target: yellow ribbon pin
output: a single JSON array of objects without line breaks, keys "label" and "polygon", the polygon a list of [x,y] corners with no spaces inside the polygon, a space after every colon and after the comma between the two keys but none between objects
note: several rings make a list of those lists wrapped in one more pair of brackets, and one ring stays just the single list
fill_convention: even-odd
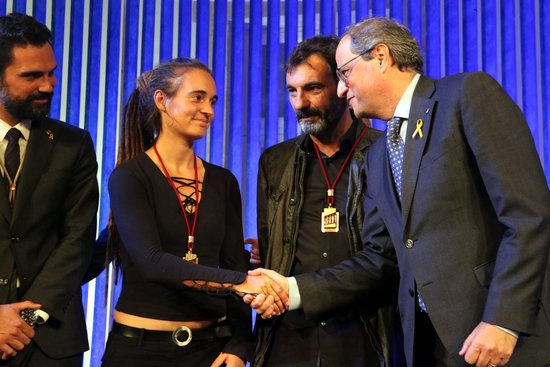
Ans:
[{"label": "yellow ribbon pin", "polygon": [[423,134],[421,129],[423,125],[423,120],[418,118],[416,126],[416,130],[414,132],[412,136],[412,138],[415,138],[417,134],[421,137],[419,138],[423,138]]}]

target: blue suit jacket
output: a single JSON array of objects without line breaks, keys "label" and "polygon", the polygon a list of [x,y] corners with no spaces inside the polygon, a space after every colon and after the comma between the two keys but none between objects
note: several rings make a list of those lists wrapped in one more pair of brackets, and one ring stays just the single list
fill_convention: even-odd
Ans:
[{"label": "blue suit jacket", "polygon": [[[399,310],[403,326],[407,364],[413,366],[416,289],[421,293],[434,327],[450,354],[456,356],[457,365],[467,365],[458,354],[464,340],[481,320],[517,331],[521,334],[509,366],[544,366],[550,363],[550,352],[546,346],[550,344],[550,282],[546,268],[549,261],[550,231],[550,195],[530,131],[520,110],[494,79],[483,73],[464,73],[436,80],[422,76],[414,92],[406,136],[402,186],[402,204],[398,202],[388,161],[385,139],[381,137],[370,149],[366,157],[367,189],[363,235],[365,249],[355,257],[333,268],[297,277],[305,312],[311,315],[350,299],[355,295],[346,293],[346,289],[362,285],[362,290],[369,292],[381,286],[396,254],[400,272]],[[412,137],[418,120],[422,120],[423,137]],[[325,301],[321,304],[313,304],[320,297]]]}]

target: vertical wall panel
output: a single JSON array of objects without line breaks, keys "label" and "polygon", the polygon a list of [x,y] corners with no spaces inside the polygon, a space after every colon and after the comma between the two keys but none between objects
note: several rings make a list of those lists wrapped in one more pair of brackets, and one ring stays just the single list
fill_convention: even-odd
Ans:
[{"label": "vertical wall panel", "polygon": [[279,107],[280,85],[279,81],[280,75],[285,73],[281,73],[280,52],[280,5],[279,0],[268,0],[268,22],[267,45],[267,68],[266,98],[264,102],[266,110],[265,129],[265,142],[262,146],[263,149],[277,143],[279,134]]},{"label": "vertical wall panel", "polygon": [[497,80],[501,81],[498,62],[500,58],[499,52],[501,47],[500,44],[501,40],[500,35],[500,30],[498,29],[496,15],[500,10],[496,3],[499,0],[487,0],[482,2],[482,19],[483,53],[483,61],[482,70],[492,75]]},{"label": "vertical wall panel", "polygon": [[338,19],[337,17],[338,24],[337,27],[338,31],[338,35],[341,36],[345,31],[346,27],[350,24],[352,20],[351,15],[352,8],[351,7],[351,0],[339,0],[337,3],[338,12],[337,10]]},{"label": "vertical wall panel", "polygon": [[515,0],[502,0],[501,9],[500,9],[502,21],[501,23],[502,47],[503,52],[502,57],[502,79],[501,84],[510,96],[515,99],[517,98],[517,83],[516,72],[517,68],[516,61],[516,39],[515,6]]},{"label": "vertical wall panel", "polygon": [[302,8],[303,30],[303,39],[312,38],[316,33],[316,0],[302,0]]},{"label": "vertical wall panel", "polygon": [[440,0],[427,0],[426,11],[426,18],[430,20],[427,24],[425,31],[426,38],[425,46],[421,48],[421,53],[423,50],[423,54],[425,63],[424,70],[427,75],[433,78],[438,78],[442,76],[441,64],[442,54],[445,50],[441,50],[441,39],[445,35],[440,28],[439,14],[440,14]]},{"label": "vertical wall panel", "polygon": [[226,60],[226,53],[227,49],[226,45],[227,37],[226,27],[227,19],[227,0],[215,0],[215,6],[214,37],[213,64],[212,68],[214,75],[216,84],[218,100],[215,106],[215,117],[210,127],[210,163],[224,166],[224,127],[226,104],[225,98]]},{"label": "vertical wall panel", "polygon": [[380,17],[386,17],[386,0],[371,0],[372,6],[372,10],[370,14],[373,16]]},{"label": "vertical wall panel", "polygon": [[334,1],[320,1],[320,20],[321,26],[320,24],[321,29],[320,33],[326,35],[334,34],[335,30],[334,23]]},{"label": "vertical wall panel", "polygon": [[244,4],[244,0],[232,0],[231,45],[232,55],[230,68],[231,72],[230,91],[231,95],[230,99],[234,102],[230,105],[229,136],[229,141],[228,148],[232,154],[228,154],[228,167],[237,178],[238,182],[242,184],[243,166],[242,162],[244,149],[242,138],[242,134],[244,123],[244,109],[243,104],[237,101],[244,101],[244,87],[243,89],[245,52],[244,45],[244,17],[245,11]]},{"label": "vertical wall panel", "polygon": [[474,51],[477,47],[478,41],[477,24],[479,10],[477,8],[477,0],[464,0],[463,3],[463,20],[462,18],[464,33],[461,46],[463,50],[463,59],[464,71],[468,72],[480,70],[480,66],[478,63],[477,53]]},{"label": "vertical wall panel", "polygon": [[524,112],[526,118],[532,133],[535,137],[535,144],[540,154],[540,140],[538,137],[540,133],[539,126],[539,116],[538,95],[539,89],[537,85],[537,80],[539,77],[537,67],[537,35],[533,28],[536,22],[535,15],[534,0],[518,0],[518,4],[520,8],[521,47],[517,47],[518,53],[522,59],[522,70],[521,68],[523,102],[520,106]]},{"label": "vertical wall panel", "polygon": [[540,34],[541,52],[540,56],[541,68],[541,73],[542,123],[542,134],[540,134],[538,138],[543,140],[545,149],[543,151],[541,155],[545,170],[547,181],[550,182],[550,123],[548,122],[550,119],[550,2],[546,1],[541,1],[539,7],[540,11],[539,15],[540,23]]},{"label": "vertical wall panel", "polygon": [[[210,51],[210,0],[197,0],[197,37],[196,58],[198,59],[208,66],[210,65],[209,61]],[[194,146],[196,155],[208,160],[206,146],[207,140],[206,138],[196,141]]]},{"label": "vertical wall panel", "polygon": [[[407,2],[407,16],[404,23],[410,30],[412,34],[418,41],[422,50],[424,46],[423,37],[423,26],[422,22],[424,18],[424,0],[423,0],[403,0]],[[435,0],[431,0],[433,4],[430,6],[426,6],[427,10],[434,9],[439,9],[439,7]],[[426,17],[431,23],[436,22],[440,19],[438,14],[435,18]],[[425,0],[426,1],[430,2],[430,0]]]},{"label": "vertical wall panel", "polygon": [[[298,4],[297,0],[287,0],[285,3],[285,49],[285,61],[289,57],[293,49],[297,43],[298,33]],[[293,109],[288,100],[288,93],[284,87],[285,102],[284,103],[284,118],[285,122],[284,139],[287,139],[296,136],[298,127]]]},{"label": "vertical wall panel", "polygon": [[162,19],[160,27],[160,55],[159,59],[162,62],[172,59],[173,44],[174,32],[173,22],[174,4],[174,0],[162,0],[161,12],[162,14],[161,19]]},{"label": "vertical wall panel", "polygon": [[400,0],[390,0],[390,18],[395,20],[401,23],[404,23],[404,1]]},{"label": "vertical wall panel", "polygon": [[246,156],[246,181],[240,186],[244,192],[244,198],[245,228],[252,229],[256,226],[256,187],[255,182],[257,177],[258,167],[258,161],[261,151],[261,129],[263,120],[262,115],[262,94],[257,92],[262,90],[262,82],[263,78],[262,73],[258,72],[262,69],[262,0],[251,0],[250,4],[249,69],[254,71],[249,74],[248,83],[248,110]]},{"label": "vertical wall panel", "polygon": [[179,0],[179,21],[178,44],[178,56],[190,57],[191,39],[192,17],[192,0]]},{"label": "vertical wall panel", "polygon": [[462,25],[461,21],[462,15],[462,0],[445,0],[445,7],[444,17],[445,21],[445,45],[444,49],[446,54],[445,59],[445,74],[448,75],[455,74],[463,71],[461,46],[462,44]]}]

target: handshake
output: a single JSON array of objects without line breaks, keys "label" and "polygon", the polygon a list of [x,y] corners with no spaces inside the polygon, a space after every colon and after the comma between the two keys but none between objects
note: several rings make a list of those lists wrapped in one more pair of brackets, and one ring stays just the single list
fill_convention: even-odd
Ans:
[{"label": "handshake", "polygon": [[243,298],[243,301],[251,306],[263,319],[268,319],[275,315],[279,315],[288,310],[290,304],[289,295],[289,287],[287,278],[275,271],[261,268],[256,269],[248,272],[245,282],[233,286],[234,291]]}]

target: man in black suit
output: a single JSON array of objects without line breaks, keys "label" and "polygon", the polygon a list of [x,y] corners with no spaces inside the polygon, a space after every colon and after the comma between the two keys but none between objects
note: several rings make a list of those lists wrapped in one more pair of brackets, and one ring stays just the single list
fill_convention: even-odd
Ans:
[{"label": "man in black suit", "polygon": [[364,251],[335,267],[296,277],[304,313],[311,316],[337,306],[356,296],[348,290],[362,286],[368,291],[384,283],[386,270],[397,254],[400,273],[398,304],[403,327],[407,366],[514,366],[550,366],[550,282],[548,269],[550,240],[550,194],[528,126],[520,110],[495,80],[485,73],[464,73],[436,80],[420,75],[423,63],[417,42],[405,27],[385,18],[371,18],[350,27],[340,42],[336,54],[340,81],[338,93],[346,98],[358,117],[376,118],[388,121],[387,135],[376,141],[368,151],[365,163],[367,186],[363,232]]},{"label": "man in black suit", "polygon": [[96,175],[97,167],[92,140],[87,132],[64,123],[47,118],[56,81],[54,71],[57,65],[51,45],[51,34],[47,28],[29,16],[15,13],[0,18],[0,139],[0,154],[3,188],[0,192],[0,351],[2,358],[0,365],[13,366],[81,366],[82,354],[88,347],[80,287],[92,251],[98,196]]}]

